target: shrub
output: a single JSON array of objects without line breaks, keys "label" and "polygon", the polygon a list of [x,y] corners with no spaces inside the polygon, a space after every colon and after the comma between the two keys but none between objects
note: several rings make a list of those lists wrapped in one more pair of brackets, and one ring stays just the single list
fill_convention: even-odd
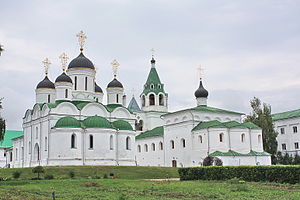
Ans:
[{"label": "shrub", "polygon": [[211,166],[209,167],[203,167],[183,168],[179,168],[179,174],[181,180],[227,180],[235,178],[241,179],[247,181],[252,181],[257,182],[262,181],[284,183],[292,183],[290,184],[300,183],[300,166],[227,166],[223,167],[215,166]]},{"label": "shrub", "polygon": [[216,157],[214,157],[214,165],[217,166],[222,166],[223,164],[222,160]]},{"label": "shrub", "polygon": [[44,177],[44,179],[48,180],[53,179],[54,179],[54,176],[51,174],[46,174]]},{"label": "shrub", "polygon": [[212,166],[213,164],[213,157],[211,156],[207,156],[203,161],[203,166]]},{"label": "shrub", "polygon": [[69,171],[69,177],[73,179],[75,176],[75,172],[73,171]]},{"label": "shrub", "polygon": [[104,174],[103,177],[103,179],[107,179],[108,178],[107,174]]},{"label": "shrub", "polygon": [[18,179],[20,177],[22,172],[18,171],[14,171],[12,174],[12,175],[14,179]]},{"label": "shrub", "polygon": [[44,173],[45,172],[43,167],[41,166],[36,166],[38,167],[34,167],[32,170],[33,173],[37,173],[38,175],[37,179],[40,179],[40,173]]}]

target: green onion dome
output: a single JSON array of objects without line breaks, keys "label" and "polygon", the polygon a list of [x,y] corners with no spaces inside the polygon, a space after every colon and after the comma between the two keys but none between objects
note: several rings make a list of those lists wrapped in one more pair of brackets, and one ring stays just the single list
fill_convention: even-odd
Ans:
[{"label": "green onion dome", "polygon": [[80,120],[79,122],[77,119],[76,119],[72,117],[62,117],[64,118],[60,118],[56,123],[55,126],[56,128],[67,127],[80,128],[81,126]]},{"label": "green onion dome", "polygon": [[89,117],[84,120],[83,123],[86,128],[113,128],[109,121],[106,118],[99,116],[96,115],[96,116]]},{"label": "green onion dome", "polygon": [[126,121],[121,120],[117,120],[117,121],[112,122],[113,126],[118,129],[121,130],[133,130],[132,126]]}]

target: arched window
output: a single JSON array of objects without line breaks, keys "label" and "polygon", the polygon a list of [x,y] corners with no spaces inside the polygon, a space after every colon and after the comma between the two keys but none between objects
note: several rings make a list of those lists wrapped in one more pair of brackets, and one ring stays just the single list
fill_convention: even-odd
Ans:
[{"label": "arched window", "polygon": [[154,94],[150,94],[149,97],[150,106],[151,105],[155,105],[155,98]]},{"label": "arched window", "polygon": [[31,154],[32,149],[31,144],[30,140],[28,145],[29,147],[29,154]]},{"label": "arched window", "polygon": [[159,84],[158,83],[158,88],[161,89],[161,85]]},{"label": "arched window", "polygon": [[164,97],[161,93],[159,96],[159,105],[163,106],[164,104]]},{"label": "arched window", "polygon": [[139,144],[137,148],[138,152],[141,152],[141,146]]},{"label": "arched window", "polygon": [[68,89],[65,89],[65,98],[68,98]]},{"label": "arched window", "polygon": [[77,76],[75,76],[74,81],[74,90],[77,90]]},{"label": "arched window", "polygon": [[47,151],[48,141],[47,142],[47,137],[45,137],[45,151]]},{"label": "arched window", "polygon": [[155,151],[155,144],[153,142],[151,146],[152,146],[152,151]]},{"label": "arched window", "polygon": [[186,146],[186,142],[185,139],[181,139],[181,143],[183,148],[187,147]]},{"label": "arched window", "polygon": [[202,143],[203,143],[203,139],[201,135],[199,137],[199,142]]},{"label": "arched window", "polygon": [[146,143],[144,146],[145,152],[148,152],[148,145]]},{"label": "arched window", "polygon": [[224,135],[225,134],[221,133],[219,135],[219,141],[222,142],[224,141]]},{"label": "arched window", "polygon": [[131,148],[131,142],[130,137],[127,137],[126,140],[126,150],[130,150]]},{"label": "arched window", "polygon": [[159,149],[162,150],[163,150],[163,143],[161,141],[159,144]]},{"label": "arched window", "polygon": [[71,148],[76,148],[76,135],[74,134],[72,134],[71,139]]},{"label": "arched window", "polygon": [[150,89],[154,89],[154,84],[151,84],[150,87]]},{"label": "arched window", "polygon": [[145,104],[145,95],[143,95],[142,98],[142,105],[144,108]]},{"label": "arched window", "polygon": [[36,134],[35,135],[37,140],[38,138],[38,127],[36,127]]},{"label": "arched window", "polygon": [[119,96],[120,95],[116,94],[116,102],[119,103]]},{"label": "arched window", "polygon": [[93,135],[89,135],[89,148],[92,149],[93,149]]},{"label": "arched window", "polygon": [[96,102],[99,102],[99,100],[100,99],[96,98]]},{"label": "arched window", "polygon": [[171,147],[171,149],[174,149],[175,148],[175,144],[173,140],[170,141]]},{"label": "arched window", "polygon": [[87,90],[87,89],[88,85],[87,87],[88,83],[88,79],[89,78],[85,77],[85,90]]},{"label": "arched window", "polygon": [[261,135],[258,135],[258,143],[261,143],[262,141]]},{"label": "arched window", "polygon": [[48,95],[48,103],[50,103],[51,99],[51,97],[49,93]]},{"label": "arched window", "polygon": [[10,162],[12,162],[13,157],[13,153],[11,151],[10,153]]},{"label": "arched window", "polygon": [[113,147],[113,136],[111,134],[110,139],[110,150],[111,150],[115,149]]},{"label": "arched window", "polygon": [[245,133],[241,134],[241,142],[243,143],[245,140],[245,134],[243,134]]}]

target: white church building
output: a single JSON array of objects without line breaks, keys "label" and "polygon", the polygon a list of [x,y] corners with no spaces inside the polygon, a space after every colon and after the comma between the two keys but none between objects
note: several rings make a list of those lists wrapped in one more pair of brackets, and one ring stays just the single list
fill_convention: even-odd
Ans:
[{"label": "white church building", "polygon": [[11,135],[6,137],[12,141],[12,145],[0,145],[0,167],[16,167],[78,165],[114,165],[184,167],[191,166],[201,166],[204,158],[210,155],[220,158],[224,165],[271,165],[271,156],[263,150],[262,132],[260,128],[250,122],[242,123],[242,113],[225,110],[208,106],[208,92],[203,86],[202,79],[199,87],[195,93],[195,107],[168,113],[168,96],[156,70],[156,62],[152,56],[151,68],[140,98],[141,106],[133,96],[128,106],[126,104],[126,97],[122,83],[117,78],[117,69],[119,65],[115,59],[112,63],[114,74],[113,80],[106,87],[107,104],[103,102],[104,91],[96,84],[96,71],[92,62],[83,53],[83,44],[86,37],[82,32],[78,35],[80,46],[80,54],[67,65],[67,57],[64,53],[61,57],[64,70],[53,83],[48,76],[47,69],[50,63],[47,58],[44,62],[46,69],[45,78],[36,86],[36,103],[33,108],[26,111],[23,120],[23,134],[18,133],[15,137]]}]

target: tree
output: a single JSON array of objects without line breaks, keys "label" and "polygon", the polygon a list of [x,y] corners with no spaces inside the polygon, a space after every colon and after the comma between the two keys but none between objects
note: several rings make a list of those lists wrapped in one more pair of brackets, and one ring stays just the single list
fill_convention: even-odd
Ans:
[{"label": "tree", "polygon": [[43,167],[41,166],[36,166],[38,167],[34,167],[32,170],[33,173],[37,173],[38,175],[38,179],[40,179],[40,173],[44,173],[45,172]]},{"label": "tree", "polygon": [[300,165],[300,157],[296,152],[296,154],[293,160],[293,164],[296,165]]},{"label": "tree", "polygon": [[252,112],[246,117],[245,121],[247,122],[251,122],[262,128],[262,132],[263,144],[264,150],[272,155],[272,158],[274,158],[277,151],[277,142],[276,138],[278,133],[275,131],[273,122],[271,114],[271,106],[265,103],[261,103],[260,99],[259,99],[255,97],[250,101],[251,109],[252,107]]},{"label": "tree", "polygon": [[[5,130],[6,126],[5,121],[0,115],[0,141],[4,139]],[[2,102],[3,98],[0,98],[0,111],[2,108]]]}]

